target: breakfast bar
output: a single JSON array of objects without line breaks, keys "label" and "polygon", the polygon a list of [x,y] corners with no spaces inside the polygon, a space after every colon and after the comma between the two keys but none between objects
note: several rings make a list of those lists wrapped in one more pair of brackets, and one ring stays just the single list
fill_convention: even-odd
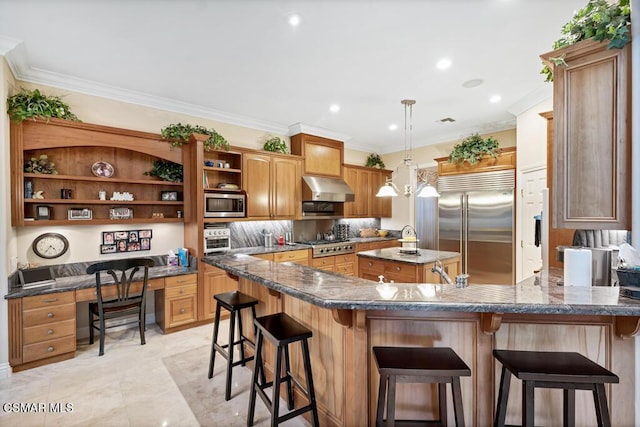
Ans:
[{"label": "breakfast bar", "polygon": [[[374,282],[288,263],[278,264],[246,255],[205,256],[204,262],[227,271],[230,276],[238,277],[238,290],[259,299],[258,316],[284,311],[314,332],[310,342],[312,366],[321,425],[366,426],[374,422],[379,378],[371,350],[375,346],[450,347],[470,366],[472,375],[461,380],[465,421],[470,425],[492,425],[501,366],[492,358],[492,349],[576,351],[620,376],[620,384],[607,385],[606,391],[613,425],[633,425],[635,413],[634,341],[629,338],[637,334],[640,327],[640,302],[619,296],[617,287],[578,288],[558,286],[562,270],[551,269],[512,286],[498,285],[475,285],[465,288],[429,283],[397,283],[380,285]],[[398,386],[396,415],[398,419],[433,419],[438,410],[436,387],[428,384],[403,384]],[[536,423],[558,426],[562,421],[562,391],[542,389],[536,392]],[[595,413],[591,393],[580,391],[576,394],[576,425],[593,424]],[[507,424],[519,424],[521,399],[519,387],[512,387],[507,412]],[[303,371],[299,350],[291,354],[294,374],[301,377]],[[271,361],[266,358],[267,369],[272,368]],[[453,410],[449,403],[449,420]]]}]

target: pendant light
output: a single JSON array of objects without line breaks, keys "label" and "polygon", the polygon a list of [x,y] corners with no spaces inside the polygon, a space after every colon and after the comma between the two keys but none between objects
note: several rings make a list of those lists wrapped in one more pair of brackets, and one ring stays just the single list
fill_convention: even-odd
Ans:
[{"label": "pendant light", "polygon": [[[405,99],[400,102],[404,105],[404,150],[404,158],[401,164],[398,165],[393,173],[391,178],[387,178],[384,185],[377,192],[376,197],[397,197],[399,193],[397,186],[393,183],[393,179],[397,174],[398,168],[403,164],[409,169],[413,165],[412,154],[412,133],[413,125],[412,112],[413,106],[417,101],[409,99]],[[417,191],[416,197],[440,197],[434,187],[427,184]],[[403,195],[408,198],[414,194],[413,187],[410,183],[404,186]]]}]

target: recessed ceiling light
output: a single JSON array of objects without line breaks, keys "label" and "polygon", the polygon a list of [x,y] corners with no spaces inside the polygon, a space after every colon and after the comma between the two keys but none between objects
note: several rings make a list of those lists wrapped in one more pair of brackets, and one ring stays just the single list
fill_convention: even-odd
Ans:
[{"label": "recessed ceiling light", "polygon": [[499,95],[492,95],[489,101],[492,103],[497,103],[501,101],[501,96]]},{"label": "recessed ceiling light", "polygon": [[296,14],[291,14],[288,21],[291,26],[296,27],[300,24],[301,20],[300,16]]},{"label": "recessed ceiling light", "polygon": [[332,113],[336,113],[340,111],[340,106],[337,104],[332,104],[329,108],[329,109]]},{"label": "recessed ceiling light", "polygon": [[465,81],[462,85],[463,87],[468,88],[473,88],[481,85],[482,83],[483,85],[483,80],[481,79],[473,79],[471,80]]},{"label": "recessed ceiling light", "polygon": [[452,64],[452,61],[448,58],[443,58],[439,60],[436,65],[438,69],[443,70],[450,68]]},{"label": "recessed ceiling light", "polygon": [[398,129],[398,125],[396,124],[390,124],[388,128],[390,131],[394,131]]}]

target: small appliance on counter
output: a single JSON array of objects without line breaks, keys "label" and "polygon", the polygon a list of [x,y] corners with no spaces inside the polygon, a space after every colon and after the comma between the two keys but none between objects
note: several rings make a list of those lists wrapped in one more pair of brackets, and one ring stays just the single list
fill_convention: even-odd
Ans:
[{"label": "small appliance on counter", "polygon": [[228,228],[213,226],[206,226],[203,233],[204,239],[204,254],[220,252],[226,251],[231,249],[230,229]]},{"label": "small appliance on counter", "polygon": [[398,240],[401,242],[400,253],[407,254],[418,254],[419,250],[417,246],[418,241],[415,230],[411,225],[407,225],[403,227],[401,234],[402,238]]}]

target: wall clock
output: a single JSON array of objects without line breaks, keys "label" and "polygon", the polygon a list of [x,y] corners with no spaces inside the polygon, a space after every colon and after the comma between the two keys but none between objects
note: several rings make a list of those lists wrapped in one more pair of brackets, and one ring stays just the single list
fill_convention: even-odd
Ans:
[{"label": "wall clock", "polygon": [[35,254],[41,258],[50,259],[56,258],[66,253],[69,247],[69,242],[63,235],[56,233],[45,233],[40,235],[33,241],[32,248]]}]

